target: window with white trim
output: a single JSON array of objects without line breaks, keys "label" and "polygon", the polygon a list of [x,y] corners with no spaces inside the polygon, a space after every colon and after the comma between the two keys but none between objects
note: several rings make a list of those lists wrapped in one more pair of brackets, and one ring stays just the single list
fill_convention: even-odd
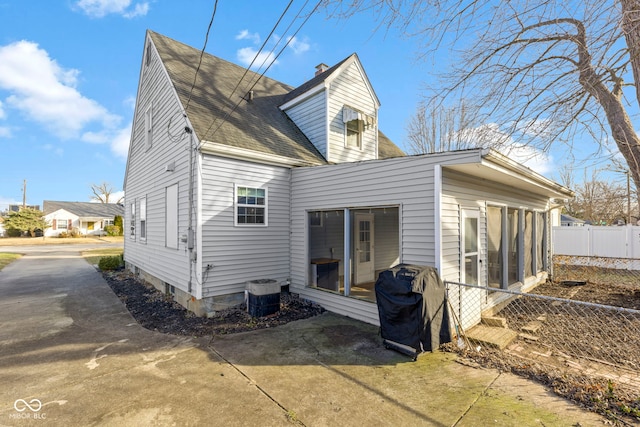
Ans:
[{"label": "window with white trim", "polygon": [[131,203],[130,208],[130,237],[131,239],[135,239],[136,233],[135,234],[136,214],[136,209],[135,200]]},{"label": "window with white trim", "polygon": [[345,130],[346,134],[345,139],[346,147],[357,148],[361,148],[362,144],[362,120],[352,120],[345,123]]},{"label": "window with white trim", "polygon": [[140,199],[140,240],[146,240],[147,235],[146,230],[146,197]]},{"label": "window with white trim", "polygon": [[244,186],[235,186],[235,225],[245,226],[246,225],[252,225],[267,226],[267,188],[259,188]]}]

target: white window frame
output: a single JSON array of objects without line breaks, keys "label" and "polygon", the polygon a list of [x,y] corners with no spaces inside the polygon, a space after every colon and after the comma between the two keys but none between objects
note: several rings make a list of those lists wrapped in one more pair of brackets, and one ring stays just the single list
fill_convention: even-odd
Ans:
[{"label": "white window frame", "polygon": [[134,200],[130,205],[130,216],[129,220],[130,230],[130,239],[135,240],[136,236],[136,203],[135,198]]},{"label": "white window frame", "polygon": [[147,237],[147,211],[146,196],[140,199],[140,206],[139,210],[140,220],[140,241],[146,241]]},{"label": "white window frame", "polygon": [[[234,184],[234,226],[245,227],[268,227],[268,187],[263,187],[239,184]],[[264,223],[244,223],[238,221],[239,213],[239,208],[258,208],[264,209]],[[240,189],[257,190],[264,190],[264,204],[262,205],[250,203],[239,203],[238,198],[239,198],[238,193]]]},{"label": "white window frame", "polygon": [[[68,219],[57,219],[56,224],[56,229],[58,230],[62,230],[66,231],[69,229],[68,224]],[[61,223],[65,225],[62,228],[60,225]]]},{"label": "white window frame", "polygon": [[[356,119],[351,121],[345,122],[344,135],[344,143],[346,148],[357,149],[362,149],[363,131],[364,129],[363,124],[363,120]],[[357,141],[356,145],[350,144],[349,141],[349,124],[355,122],[357,126],[357,132],[356,137]]]}]

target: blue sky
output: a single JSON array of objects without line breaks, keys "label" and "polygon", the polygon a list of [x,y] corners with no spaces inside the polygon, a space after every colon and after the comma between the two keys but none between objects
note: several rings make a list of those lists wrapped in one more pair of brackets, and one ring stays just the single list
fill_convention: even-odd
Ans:
[{"label": "blue sky", "polygon": [[[0,211],[10,203],[22,203],[23,180],[27,181],[27,204],[42,204],[43,200],[90,201],[92,184],[108,183],[115,191],[121,191],[146,28],[150,29],[197,48],[202,48],[214,4],[213,0],[172,1],[166,0],[40,0],[29,1],[0,0]],[[322,12],[311,17],[293,41],[267,73],[269,77],[296,86],[313,77],[314,67],[322,62],[331,66],[356,51],[382,104],[379,114],[380,129],[404,150],[406,140],[405,126],[421,97],[421,87],[439,64],[415,61],[415,42],[399,36],[395,31],[374,31],[376,24],[366,14],[347,21],[328,20]],[[289,1],[220,0],[207,46],[207,52],[242,65],[247,65],[280,16]],[[553,178],[554,158],[563,157],[560,152],[541,158],[529,165],[537,171]],[[284,22],[275,34],[281,38],[289,21],[305,2],[294,1]]]}]

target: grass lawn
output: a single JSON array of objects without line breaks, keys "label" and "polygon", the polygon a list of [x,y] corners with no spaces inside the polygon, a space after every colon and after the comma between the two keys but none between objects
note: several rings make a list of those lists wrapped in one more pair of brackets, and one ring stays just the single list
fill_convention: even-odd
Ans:
[{"label": "grass lawn", "polygon": [[0,270],[3,270],[2,269],[13,261],[21,257],[22,256],[21,254],[11,253],[4,253],[0,252]]},{"label": "grass lawn", "polygon": [[97,265],[102,257],[109,256],[120,256],[123,252],[123,248],[107,248],[103,249],[95,249],[81,252],[83,256],[87,262],[93,265]]},{"label": "grass lawn", "polygon": [[49,237],[32,237],[4,238],[0,238],[0,246],[11,246],[34,245],[70,244],[103,243],[123,243],[125,237],[121,236],[112,237],[108,236],[99,237],[94,237],[65,238]]}]

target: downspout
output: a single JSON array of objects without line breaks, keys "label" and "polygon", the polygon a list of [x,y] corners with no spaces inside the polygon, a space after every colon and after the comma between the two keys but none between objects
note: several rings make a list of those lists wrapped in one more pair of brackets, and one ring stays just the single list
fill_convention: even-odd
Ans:
[{"label": "downspout", "polygon": [[191,128],[185,126],[185,130],[189,135],[189,176],[188,199],[188,219],[187,242],[187,247],[189,254],[189,270],[188,293],[192,294],[192,286],[193,264],[195,255],[194,250],[193,215],[193,174],[194,176],[193,169],[193,132]]},{"label": "downspout", "polygon": [[441,215],[442,180],[442,167],[439,163],[434,166],[434,246],[434,257],[435,267],[439,275],[442,276],[441,266],[442,264],[442,244]]}]

